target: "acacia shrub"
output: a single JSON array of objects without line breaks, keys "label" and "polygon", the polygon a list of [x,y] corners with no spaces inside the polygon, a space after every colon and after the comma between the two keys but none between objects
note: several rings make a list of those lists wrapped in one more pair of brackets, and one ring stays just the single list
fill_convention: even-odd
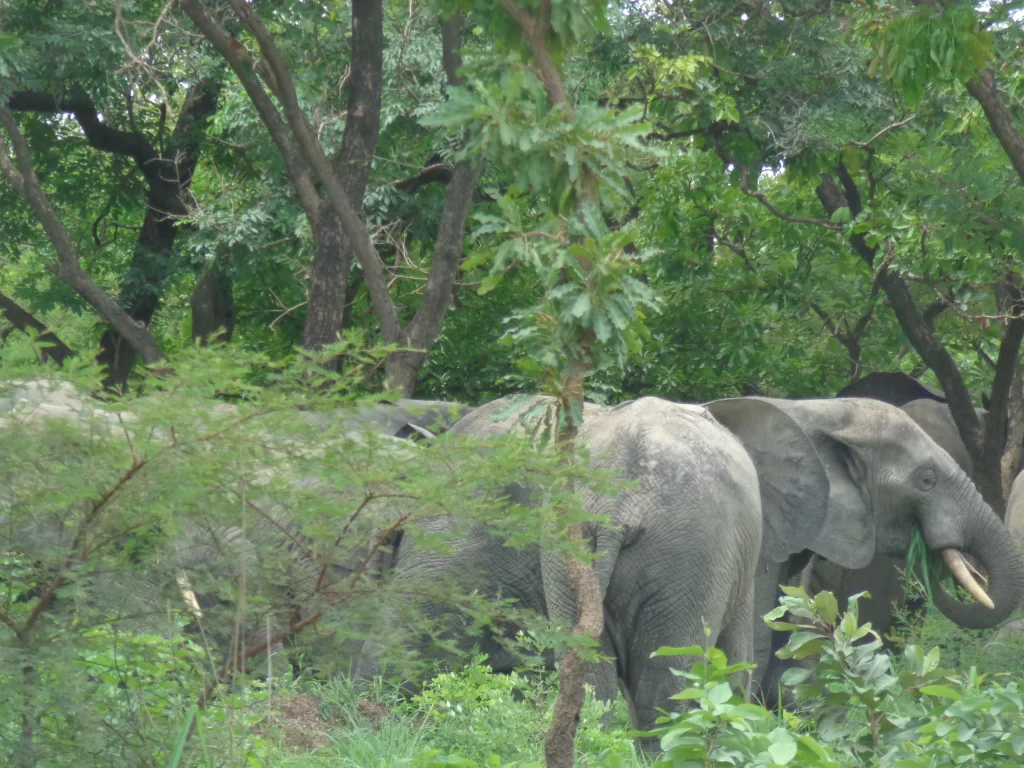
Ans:
[{"label": "acacia shrub", "polygon": [[[450,515],[463,526],[483,521],[517,547],[536,542],[553,516],[547,508],[508,507],[478,489],[525,479],[542,489],[561,486],[557,459],[512,441],[498,442],[484,452],[472,440],[443,436],[421,445],[346,426],[359,407],[381,400],[362,391],[361,366],[374,364],[381,356],[350,339],[322,352],[274,364],[263,355],[218,348],[189,350],[148,375],[130,398],[99,400],[101,373],[88,362],[72,362],[59,371],[40,367],[30,345],[10,345],[0,363],[0,430],[3,557],[0,561],[0,760],[13,765],[164,765],[175,755],[179,765],[258,765],[267,747],[253,727],[264,716],[274,674],[292,674],[286,655],[332,673],[380,624],[382,608],[398,598],[395,585],[375,571],[395,531],[415,532],[423,519]],[[512,617],[534,626],[502,601],[445,583],[430,598],[455,604],[479,627]],[[411,621],[387,638],[394,643],[437,628]],[[320,356],[343,356],[346,373],[324,373]],[[424,537],[424,546],[445,546],[444,539]]]}]

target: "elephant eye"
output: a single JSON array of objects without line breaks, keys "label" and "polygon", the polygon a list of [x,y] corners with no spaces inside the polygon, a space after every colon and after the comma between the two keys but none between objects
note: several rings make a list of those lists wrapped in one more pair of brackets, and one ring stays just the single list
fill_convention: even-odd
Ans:
[{"label": "elephant eye", "polygon": [[929,491],[934,487],[937,481],[937,477],[936,473],[933,469],[929,468],[923,470],[919,473],[918,480],[919,487],[924,491]]}]

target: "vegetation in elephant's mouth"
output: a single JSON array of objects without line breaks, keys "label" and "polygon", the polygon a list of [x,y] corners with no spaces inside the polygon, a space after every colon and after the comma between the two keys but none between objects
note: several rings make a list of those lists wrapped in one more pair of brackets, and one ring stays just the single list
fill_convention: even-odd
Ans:
[{"label": "vegetation in elephant's mouth", "polygon": [[[941,584],[945,582],[945,589],[951,594],[956,594],[960,600],[965,601],[971,598],[961,589],[946,566],[938,552],[929,549],[919,526],[915,526],[912,533],[910,546],[907,553],[906,570],[909,579],[918,585],[927,598],[929,605],[933,605],[932,584]],[[984,588],[988,588],[988,577],[983,573],[975,573]]]}]

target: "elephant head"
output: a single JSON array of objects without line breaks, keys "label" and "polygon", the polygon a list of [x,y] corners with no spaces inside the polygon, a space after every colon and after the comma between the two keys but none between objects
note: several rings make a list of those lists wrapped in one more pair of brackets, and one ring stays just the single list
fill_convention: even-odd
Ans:
[{"label": "elephant head", "polygon": [[[948,405],[929,398],[921,398],[902,405],[901,409],[911,417],[939,446],[945,450],[968,475],[973,477],[973,463],[966,446],[962,440]],[[988,413],[985,409],[975,408],[982,431],[986,428]]]},{"label": "elephant head", "polygon": [[[959,583],[980,602],[970,604],[957,601],[939,589],[934,590],[935,603],[944,614],[962,626],[973,628],[991,627],[1006,619],[1019,603],[1024,587],[1024,565],[1000,520],[986,504],[963,469],[902,410],[878,401],[860,398],[794,401],[762,398],[742,398],[709,403],[710,412],[745,443],[759,473],[763,497],[786,499],[780,488],[820,483],[818,467],[823,468],[828,480],[827,513],[816,537],[804,539],[805,547],[843,568],[863,568],[877,555],[906,555],[915,527],[920,529],[930,550],[940,553]],[[773,440],[773,417],[763,415],[767,404],[796,422],[806,437],[809,455],[788,470],[778,462],[777,454],[793,451],[791,442]],[[983,565],[991,584],[986,595],[971,574],[962,554],[967,553]],[[793,506],[781,514],[800,515],[805,511]],[[817,517],[812,517],[812,528],[818,525]],[[762,557],[773,555],[764,549]]]}]

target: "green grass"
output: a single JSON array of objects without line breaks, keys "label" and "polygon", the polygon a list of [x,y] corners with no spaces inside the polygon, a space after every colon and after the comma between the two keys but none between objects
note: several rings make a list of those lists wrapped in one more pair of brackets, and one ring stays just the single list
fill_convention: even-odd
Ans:
[{"label": "green grass", "polygon": [[[271,752],[263,764],[299,768],[322,766],[350,768],[390,768],[434,750],[486,764],[489,754],[497,755],[503,764],[543,762],[544,734],[555,694],[548,680],[494,674],[477,663],[459,672],[440,675],[418,695],[404,700],[391,685],[379,682],[361,696],[347,679],[339,678],[327,683],[304,683],[276,691],[283,701],[297,694],[319,702],[320,719],[310,730],[322,729],[319,746],[311,749],[308,743],[288,733],[288,720],[277,717],[265,740]],[[588,694],[577,743],[582,766],[614,756],[622,768],[642,768],[648,764],[642,756],[638,756],[628,730],[628,713],[621,695],[612,708],[612,726],[607,732],[600,728],[605,709]]]}]

